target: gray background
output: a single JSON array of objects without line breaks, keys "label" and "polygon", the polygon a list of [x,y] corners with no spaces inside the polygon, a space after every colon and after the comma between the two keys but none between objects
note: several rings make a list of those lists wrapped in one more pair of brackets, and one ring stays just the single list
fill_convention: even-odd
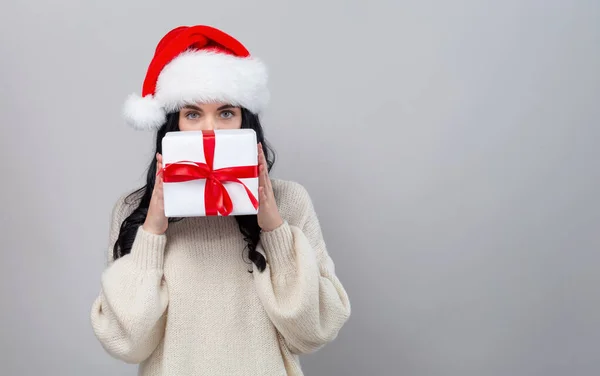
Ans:
[{"label": "gray background", "polygon": [[354,314],[335,342],[316,354],[302,357],[307,375],[596,375],[600,373],[600,208],[598,203],[600,142],[600,3],[596,1],[326,1],[116,1],[12,1],[0,6],[1,237],[2,241],[0,330],[2,375],[135,375],[135,368],[110,358],[95,339],[89,321],[90,306],[97,294],[105,257],[110,209],[119,195],[139,184],[152,151],[152,136],[125,127],[119,113],[126,95],[139,91],[155,45],[166,31],[179,24],[212,24],[234,35],[270,65],[273,100],[263,123],[280,157],[274,176],[303,182],[315,202],[339,276],[350,294]]}]

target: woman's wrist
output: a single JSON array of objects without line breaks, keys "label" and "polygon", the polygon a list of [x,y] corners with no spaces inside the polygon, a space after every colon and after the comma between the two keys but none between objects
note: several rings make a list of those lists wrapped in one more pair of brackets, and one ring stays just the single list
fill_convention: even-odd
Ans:
[{"label": "woman's wrist", "polygon": [[151,234],[156,235],[162,235],[166,232],[164,231],[162,231],[146,221],[142,226],[144,230],[145,231]]},{"label": "woman's wrist", "polygon": [[270,224],[261,229],[263,233],[264,232],[272,232],[276,230],[282,226],[284,222],[283,219],[282,220],[280,216],[279,219],[275,222],[272,224]]}]

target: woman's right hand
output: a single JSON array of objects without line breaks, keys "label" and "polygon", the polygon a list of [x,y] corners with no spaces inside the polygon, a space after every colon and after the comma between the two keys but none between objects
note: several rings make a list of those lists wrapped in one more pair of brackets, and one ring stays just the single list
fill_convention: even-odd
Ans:
[{"label": "woman's right hand", "polygon": [[151,233],[160,235],[166,232],[168,225],[168,220],[165,215],[164,208],[163,187],[162,162],[162,155],[158,153],[156,154],[157,172],[159,172],[156,178],[154,187],[147,215],[143,226],[144,230]]}]

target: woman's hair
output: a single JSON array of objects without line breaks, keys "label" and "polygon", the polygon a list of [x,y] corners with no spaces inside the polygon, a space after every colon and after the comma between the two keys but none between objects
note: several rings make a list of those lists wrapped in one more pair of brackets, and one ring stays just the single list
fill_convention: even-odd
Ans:
[{"label": "woman's hair", "polygon": [[[150,162],[147,172],[146,185],[130,194],[126,199],[135,198],[139,199],[139,203],[135,210],[121,224],[119,235],[113,247],[113,258],[116,259],[130,253],[138,229],[145,221],[153,191],[156,175],[156,161],[154,157]],[[259,241],[261,230],[258,224],[256,215],[235,216],[242,236],[247,243],[248,255],[248,259],[255,264],[259,271],[263,271],[266,266],[266,261],[263,255],[256,250],[257,245]],[[275,160],[275,154],[264,137],[264,133],[258,116],[242,107],[242,121],[241,128],[253,129],[256,133],[258,142],[262,143],[269,171],[271,170]],[[158,152],[162,154],[162,140],[167,132],[179,131],[179,112],[167,114],[167,120],[157,132],[156,137],[156,150],[153,156]],[[180,218],[168,218],[169,222],[173,222],[183,220]]]}]

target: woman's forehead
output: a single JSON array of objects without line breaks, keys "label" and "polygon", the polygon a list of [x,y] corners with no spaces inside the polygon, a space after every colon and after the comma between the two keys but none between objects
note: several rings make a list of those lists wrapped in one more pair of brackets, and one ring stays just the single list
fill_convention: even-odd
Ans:
[{"label": "woman's forehead", "polygon": [[217,110],[225,108],[238,107],[226,102],[198,102],[194,103],[191,103],[184,106],[183,108],[187,108],[200,109],[205,110],[203,111]]}]

